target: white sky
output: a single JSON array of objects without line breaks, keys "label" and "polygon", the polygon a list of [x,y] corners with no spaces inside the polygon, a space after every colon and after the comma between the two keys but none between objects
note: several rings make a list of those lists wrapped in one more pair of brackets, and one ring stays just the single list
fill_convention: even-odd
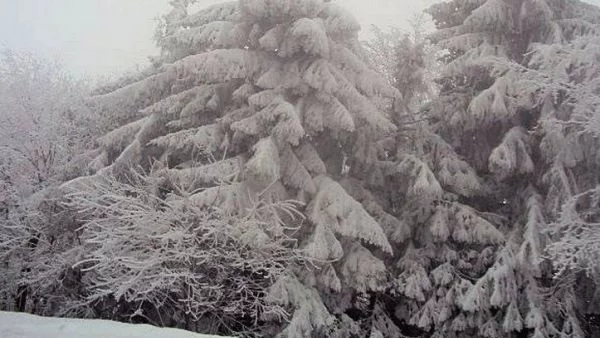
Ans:
[{"label": "white sky", "polygon": [[[157,16],[164,13],[169,9],[168,0],[0,0],[0,47],[5,47],[31,51],[46,57],[59,57],[70,71],[78,75],[113,76],[145,62],[148,56],[157,53],[152,39]],[[364,32],[373,24],[383,27],[390,26],[407,27],[407,20],[436,0],[336,0],[354,13],[362,24]],[[223,0],[199,0],[199,4],[206,5],[221,2]],[[589,0],[588,2],[600,4],[600,0]]]}]

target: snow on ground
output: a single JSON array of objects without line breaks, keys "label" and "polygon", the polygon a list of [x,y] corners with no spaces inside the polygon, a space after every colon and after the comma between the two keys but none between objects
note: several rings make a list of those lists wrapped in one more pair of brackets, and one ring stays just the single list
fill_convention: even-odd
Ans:
[{"label": "snow on ground", "polygon": [[75,319],[42,317],[23,313],[5,312],[0,311],[0,337],[5,338],[217,338],[217,336],[202,335],[179,329],[163,328],[159,328],[148,325],[140,324],[128,324],[105,320],[87,319]]}]

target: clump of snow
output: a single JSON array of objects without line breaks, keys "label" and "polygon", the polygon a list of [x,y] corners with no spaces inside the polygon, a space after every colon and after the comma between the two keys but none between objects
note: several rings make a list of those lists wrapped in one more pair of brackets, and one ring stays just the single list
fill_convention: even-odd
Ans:
[{"label": "clump of snow", "polygon": [[7,338],[69,338],[73,337],[82,338],[104,338],[108,337],[115,338],[218,338],[218,336],[203,335],[179,329],[165,328],[159,328],[144,324],[129,324],[105,320],[61,318],[43,317],[24,313],[6,312],[0,311],[0,337]]}]

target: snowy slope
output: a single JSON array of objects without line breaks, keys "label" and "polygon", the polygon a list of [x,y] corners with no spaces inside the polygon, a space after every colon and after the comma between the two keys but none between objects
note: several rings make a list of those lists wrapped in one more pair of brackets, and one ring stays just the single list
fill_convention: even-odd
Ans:
[{"label": "snowy slope", "polygon": [[42,317],[28,314],[8,312],[4,312],[0,311],[0,337],[5,338],[118,338],[218,338],[215,336],[203,335],[177,329],[163,328],[159,328],[148,325],[142,325],[128,324],[104,320],[91,320]]}]

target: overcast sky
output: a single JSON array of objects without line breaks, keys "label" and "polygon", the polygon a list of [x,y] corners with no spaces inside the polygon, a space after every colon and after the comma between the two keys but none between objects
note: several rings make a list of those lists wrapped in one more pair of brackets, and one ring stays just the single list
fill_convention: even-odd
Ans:
[{"label": "overcast sky", "polygon": [[[46,57],[59,57],[70,71],[78,75],[116,75],[146,61],[148,56],[157,53],[152,38],[156,23],[155,18],[169,9],[168,0],[0,0],[0,47],[4,47],[32,51]],[[364,30],[373,24],[383,27],[392,25],[407,28],[407,20],[436,0],[336,0],[353,12],[362,24]],[[200,4],[205,5],[221,2],[223,0],[199,0]],[[600,5],[600,0],[589,0]]]}]

